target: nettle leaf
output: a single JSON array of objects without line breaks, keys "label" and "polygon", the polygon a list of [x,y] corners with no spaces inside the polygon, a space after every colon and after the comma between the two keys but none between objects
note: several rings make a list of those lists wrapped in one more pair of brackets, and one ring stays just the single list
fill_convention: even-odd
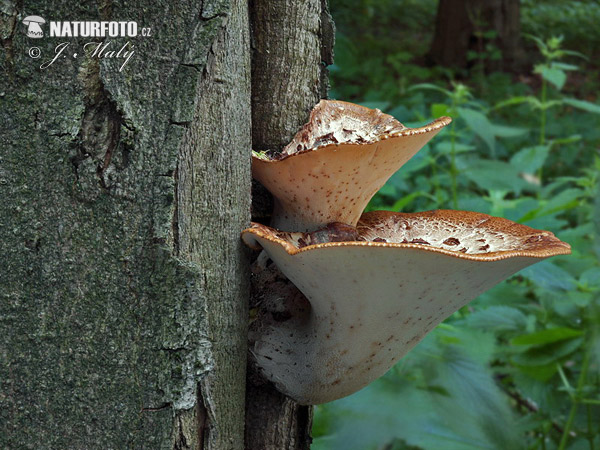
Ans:
[{"label": "nettle leaf", "polygon": [[509,342],[513,345],[536,345],[547,344],[580,336],[584,333],[580,330],[564,327],[557,327],[515,337]]},{"label": "nettle leaf", "polygon": [[508,106],[512,106],[527,103],[534,108],[538,108],[541,106],[540,101],[536,97],[530,96],[516,96],[500,102],[495,105],[494,109],[502,108]]},{"label": "nettle leaf", "polygon": [[595,287],[600,288],[600,267],[591,267],[581,274],[579,281],[580,284],[587,287]]},{"label": "nettle leaf", "polygon": [[445,104],[436,103],[431,106],[431,110],[432,116],[436,118],[444,116],[452,116],[453,115],[451,111],[449,106]]},{"label": "nettle leaf", "polygon": [[395,202],[391,208],[391,210],[396,211],[402,211],[407,205],[411,204],[413,200],[419,197],[427,197],[427,194],[421,191],[415,191],[401,198]]},{"label": "nettle leaf", "polygon": [[582,100],[571,98],[564,98],[563,101],[564,103],[587,112],[598,114],[600,114],[600,105],[590,102]]},{"label": "nettle leaf", "polygon": [[[452,145],[451,141],[445,140],[447,141],[442,141],[435,146],[437,151],[442,154],[450,154],[452,150]],[[458,142],[454,142],[454,151],[457,153],[462,153],[475,150],[476,148],[475,146],[462,143]]]},{"label": "nettle leaf", "polygon": [[398,120],[404,124],[405,120],[410,117],[414,116],[414,111],[412,111],[404,105],[398,105],[393,108],[389,109],[387,113],[398,119]]},{"label": "nettle leaf", "polygon": [[576,282],[573,276],[563,269],[548,261],[542,261],[519,272],[520,275],[528,279],[543,288],[550,290],[558,289],[569,290],[576,288]]},{"label": "nettle leaf", "polygon": [[524,135],[530,131],[526,128],[515,127],[509,126],[496,124],[492,124],[492,129],[494,136],[504,138],[518,137]]},{"label": "nettle leaf", "polygon": [[595,294],[588,292],[574,291],[569,293],[568,297],[572,304],[580,308],[584,308],[591,304],[596,296]]},{"label": "nettle leaf", "polygon": [[523,149],[511,157],[510,162],[516,169],[522,172],[533,174],[534,173],[543,166],[548,156],[550,149],[550,145],[538,145],[540,146],[528,147]]},{"label": "nettle leaf", "polygon": [[466,318],[466,322],[470,327],[483,330],[500,332],[521,330],[526,328],[527,322],[527,316],[517,308],[499,305],[476,311],[472,313]]},{"label": "nettle leaf", "polygon": [[552,417],[563,412],[564,403],[564,399],[556,393],[556,386],[552,383],[547,382],[557,371],[556,364],[552,364],[547,367],[525,368],[521,368],[512,375],[517,389],[522,397],[531,399],[539,406],[540,410]]},{"label": "nettle leaf", "polygon": [[490,191],[493,190],[514,192],[519,193],[524,189],[528,187],[528,183],[523,180],[519,175],[515,167],[505,162],[492,160],[483,160],[479,159],[471,163],[463,174],[483,189]]},{"label": "nettle leaf", "polygon": [[544,79],[554,85],[558,90],[562,89],[566,81],[567,77],[566,73],[562,70],[556,67],[551,67],[543,65],[539,68],[539,72]]},{"label": "nettle leaf", "polygon": [[464,194],[459,197],[458,209],[472,211],[480,212],[486,214],[491,214],[491,207],[490,203],[479,195],[474,195]]},{"label": "nettle leaf", "polygon": [[529,289],[523,282],[517,282],[513,281],[505,281],[480,295],[475,301],[474,306],[480,305],[484,305],[488,307],[495,306],[508,306],[521,307],[528,304],[527,296]]},{"label": "nettle leaf", "polygon": [[541,346],[534,347],[524,352],[517,354],[512,357],[512,361],[517,365],[526,367],[545,366],[559,361],[563,358],[571,354],[580,348],[583,343],[583,338],[576,338],[568,340],[556,342]]},{"label": "nettle leaf", "polygon": [[521,217],[530,212],[539,209],[539,200],[533,197],[526,197],[524,196],[511,200],[510,207],[505,208],[502,216],[508,219],[516,222],[520,221]]},{"label": "nettle leaf", "polygon": [[397,191],[396,187],[392,184],[390,183],[386,183],[378,192],[379,195],[387,196],[389,197],[393,197],[397,195]]},{"label": "nettle leaf", "polygon": [[557,217],[558,213],[554,213],[537,217],[533,219],[522,222],[524,224],[531,227],[536,229],[549,230],[560,230],[568,226],[568,221]]},{"label": "nettle leaf", "polygon": [[567,71],[571,71],[578,70],[579,67],[576,65],[558,62],[554,62],[552,63],[553,67]]},{"label": "nettle leaf", "polygon": [[552,311],[553,316],[559,316],[565,319],[566,323],[578,323],[581,319],[581,312],[578,305],[578,301],[586,301],[583,299],[577,299],[579,291],[570,291],[566,292],[557,290],[552,292],[545,291],[543,292],[539,292],[539,294],[543,299],[542,301],[544,310],[548,312]]},{"label": "nettle leaf", "polygon": [[576,206],[580,206],[581,199],[585,196],[585,192],[583,190],[575,188],[570,188],[562,191],[556,195],[552,196],[543,206],[543,214],[550,214],[571,209]]},{"label": "nettle leaf", "polygon": [[513,360],[513,365],[518,368],[521,375],[525,375],[531,380],[547,383],[557,372],[557,365],[554,361],[548,364],[529,367],[515,364]]},{"label": "nettle leaf", "polygon": [[464,108],[457,108],[459,116],[465,121],[470,129],[483,140],[492,152],[494,152],[495,146],[495,134],[493,125],[483,113],[472,109]]},{"label": "nettle leaf", "polygon": [[[522,448],[521,442],[522,438],[517,428],[514,415],[509,406],[507,398],[496,385],[489,363],[494,353],[494,336],[471,330],[449,328],[434,331],[400,363],[397,369],[352,396],[328,404],[334,422],[332,429],[336,430],[326,437],[321,437],[316,448],[332,450],[359,450],[383,448],[398,438],[407,444],[425,449],[472,450],[486,448],[491,449]],[[478,350],[474,351],[471,346],[480,341],[489,341],[490,345],[477,345]],[[451,341],[459,343],[449,344],[447,338],[453,337]]]},{"label": "nettle leaf", "polygon": [[544,202],[541,206],[534,210],[530,211],[519,219],[519,222],[528,222],[537,217],[554,214],[572,209],[577,207],[580,205],[581,197],[586,194],[580,189],[574,188],[570,188],[562,191],[556,195],[550,197],[548,201]]}]

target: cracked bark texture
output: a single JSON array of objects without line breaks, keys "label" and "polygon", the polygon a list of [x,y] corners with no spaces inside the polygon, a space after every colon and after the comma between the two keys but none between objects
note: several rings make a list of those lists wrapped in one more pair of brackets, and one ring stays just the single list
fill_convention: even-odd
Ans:
[{"label": "cracked bark texture", "polygon": [[[301,2],[290,0],[252,0],[250,9],[252,49],[252,145],[254,150],[281,151],[308,119],[311,110],[321,98],[326,98],[328,87],[326,66],[333,63],[334,26],[328,11],[326,0],[309,0]],[[299,405],[274,389],[272,385],[260,381],[260,376],[249,370],[246,400],[246,450],[307,450],[311,444],[312,407]],[[270,206],[267,192],[256,183],[253,187],[253,218],[265,223],[271,212],[264,209]],[[255,281],[253,288],[255,300],[269,296],[269,286],[258,285]]]},{"label": "cracked bark texture", "polygon": [[[96,2],[75,3],[64,1],[4,2],[0,7],[0,256],[0,448],[58,449],[242,449],[248,288],[246,262],[238,232],[248,224],[250,204],[250,70],[247,8],[243,0]],[[26,38],[22,18],[34,14],[50,20],[132,20],[152,29],[152,37],[107,38],[116,52],[128,40],[134,45],[135,55],[120,73],[122,61],[70,56],[93,38]],[[60,42],[69,42],[68,56],[45,69],[39,69]],[[27,57],[29,47],[39,47],[43,56],[37,60]]]}]

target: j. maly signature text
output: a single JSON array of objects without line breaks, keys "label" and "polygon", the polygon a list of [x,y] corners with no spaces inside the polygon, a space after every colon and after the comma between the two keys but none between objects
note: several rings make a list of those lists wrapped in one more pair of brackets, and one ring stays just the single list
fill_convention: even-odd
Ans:
[{"label": "j. maly signature text", "polygon": [[[135,53],[133,44],[128,41],[119,48],[111,43],[113,41],[106,41],[104,42],[89,42],[83,45],[84,49],[87,56],[95,58],[107,58],[122,59],[123,62],[119,68],[120,73],[128,63]],[[56,45],[54,58],[39,65],[41,69],[45,69],[49,67],[59,60],[69,56],[68,51],[70,44],[71,43],[66,42]],[[73,59],[78,57],[78,53],[73,53],[70,55]]]}]

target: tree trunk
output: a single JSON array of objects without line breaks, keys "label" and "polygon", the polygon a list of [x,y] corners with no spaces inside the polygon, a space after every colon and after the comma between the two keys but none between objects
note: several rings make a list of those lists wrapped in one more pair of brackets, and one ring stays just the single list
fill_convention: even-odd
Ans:
[{"label": "tree trunk", "polygon": [[[326,0],[293,1],[253,0],[250,11],[252,36],[252,145],[255,150],[281,151],[308,119],[309,113],[319,100],[326,97],[328,87],[326,66],[332,63],[334,31]],[[301,450],[310,448],[312,419],[312,407],[299,405],[274,389],[271,385],[255,381],[257,377],[250,372],[247,385],[246,436],[246,450]],[[267,216],[259,205],[270,205],[264,198],[269,195],[264,190],[253,189],[253,216],[265,220]],[[262,291],[264,287],[255,285],[254,290]]]},{"label": "tree trunk", "polygon": [[[247,7],[243,0],[103,2],[96,4],[63,1],[27,3],[5,1],[0,11],[0,36],[4,48],[0,55],[0,234],[0,296],[0,448],[71,449],[243,449],[246,336],[248,287],[246,256],[240,245],[239,232],[248,224],[250,204],[250,70]],[[48,20],[133,20],[152,31],[150,37],[120,38],[27,38],[23,18],[33,13]],[[84,56],[83,43],[104,40],[116,53],[128,40],[136,53],[119,72],[124,59]],[[39,66],[52,59],[58,43],[69,43],[63,57],[42,70]]]},{"label": "tree trunk", "polygon": [[[460,68],[465,68],[478,64],[484,64],[486,70],[517,70],[521,68],[524,62],[524,54],[521,43],[520,26],[520,5],[519,0],[439,0],[434,37],[429,54],[430,61],[435,64]],[[502,55],[501,59],[490,58],[488,44],[492,44],[501,51]],[[467,56],[470,50],[475,52],[481,61],[471,60]],[[487,38],[482,34],[493,29],[497,35],[493,38]]]}]

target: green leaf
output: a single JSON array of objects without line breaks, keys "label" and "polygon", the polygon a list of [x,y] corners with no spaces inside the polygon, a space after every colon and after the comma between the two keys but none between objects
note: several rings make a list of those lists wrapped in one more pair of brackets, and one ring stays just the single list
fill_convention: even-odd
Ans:
[{"label": "green leaf", "polygon": [[581,189],[571,188],[570,189],[566,189],[555,195],[549,196],[549,200],[543,202],[541,206],[529,212],[521,217],[518,221],[522,223],[528,222],[538,217],[550,215],[569,210],[578,207],[581,203],[584,193]]},{"label": "green leaf", "polygon": [[519,272],[519,274],[535,283],[541,287],[546,289],[553,290],[557,289],[568,290],[574,289],[576,285],[575,279],[567,272],[549,261],[542,261],[531,266]]},{"label": "green leaf", "polygon": [[257,158],[264,160],[268,160],[270,159],[268,156],[266,151],[258,151],[252,150],[252,154]]},{"label": "green leaf", "polygon": [[591,267],[581,274],[579,281],[581,285],[588,287],[592,286],[593,287],[600,287],[600,267]]},{"label": "green leaf", "polygon": [[590,102],[582,100],[571,98],[564,98],[563,101],[564,103],[584,111],[596,114],[600,114],[600,105]]},{"label": "green leaf", "polygon": [[581,141],[582,140],[582,136],[578,134],[575,134],[570,136],[562,138],[556,138],[552,139],[552,145],[554,146],[568,144]]},{"label": "green leaf", "polygon": [[432,116],[436,118],[444,116],[452,116],[449,106],[445,104],[438,103],[431,105],[431,112]]},{"label": "green leaf", "polygon": [[531,367],[515,364],[513,360],[513,364],[518,367],[519,371],[523,374],[537,381],[543,382],[547,382],[557,371],[557,364],[554,362],[550,362],[549,364],[533,366]]},{"label": "green leaf", "polygon": [[576,56],[581,58],[587,61],[589,61],[589,57],[584,54],[580,52],[569,50],[561,50],[563,54],[567,55]]},{"label": "green leaf", "polygon": [[457,108],[458,114],[467,124],[470,129],[484,141],[492,152],[494,151],[495,141],[495,136],[494,129],[492,124],[483,113],[472,109],[464,108]]},{"label": "green leaf", "polygon": [[551,66],[565,71],[572,71],[577,70],[580,68],[576,65],[558,62],[553,62]]},{"label": "green leaf", "polygon": [[422,83],[420,84],[414,85],[409,88],[408,91],[417,90],[432,90],[440,92],[444,94],[449,97],[453,96],[452,95],[452,92],[448,90],[434,84],[428,83]]},{"label": "green leaf", "polygon": [[545,110],[549,109],[553,107],[562,105],[563,104],[563,100],[561,99],[559,100],[548,100],[542,103],[539,103],[539,108]]},{"label": "green leaf", "polygon": [[525,103],[529,103],[532,107],[539,107],[540,103],[536,97],[530,96],[516,96],[500,102],[495,105],[493,109],[498,109],[503,107],[517,105]]},{"label": "green leaf", "polygon": [[584,331],[565,327],[557,327],[515,337],[509,342],[513,345],[541,345],[574,338],[582,335]]},{"label": "green leaf", "polygon": [[532,174],[542,167],[549,153],[550,147],[549,145],[540,145],[538,146],[530,147],[523,149],[511,157],[510,162],[518,171]]},{"label": "green leaf", "polygon": [[312,429],[312,436],[316,438],[323,436],[327,436],[331,429],[331,425],[333,418],[329,408],[327,404],[321,405],[316,405],[314,409],[315,420]]},{"label": "green leaf", "polygon": [[545,42],[541,39],[536,36],[532,35],[528,33],[523,33],[523,36],[534,41],[540,50],[543,51],[547,49],[547,46]]},{"label": "green leaf", "polygon": [[534,347],[522,353],[513,356],[512,361],[518,365],[528,367],[545,366],[554,362],[557,362],[579,349],[583,342],[583,338],[568,339],[570,340],[559,341],[541,346]]},{"label": "green leaf", "polygon": [[526,128],[514,127],[496,124],[492,124],[492,129],[494,136],[504,138],[508,138],[522,136],[530,131]]},{"label": "green leaf", "polygon": [[520,310],[512,307],[504,306],[492,306],[482,310],[476,311],[468,316],[466,319],[467,324],[471,327],[484,330],[500,332],[507,331],[515,331],[524,329],[527,324],[527,318]]},{"label": "green leaf", "polygon": [[385,376],[353,395],[326,405],[332,413],[334,433],[328,435],[327,450],[359,450],[383,448],[395,438],[400,438],[410,445],[426,449],[472,450],[481,449],[521,449],[521,437],[515,426],[515,415],[510,409],[507,397],[500,390],[488,365],[494,354],[492,344],[487,350],[482,348],[476,356],[470,347],[483,341],[494,342],[494,337],[478,332],[458,330],[456,335],[460,344],[448,344],[431,334],[397,366]]},{"label": "green leaf", "polygon": [[494,190],[514,192],[518,193],[527,187],[527,183],[520,177],[516,169],[511,165],[505,162],[489,160],[478,160],[468,166],[466,171],[462,173],[468,178],[476,183],[481,188],[489,191]]},{"label": "green leaf", "polygon": [[573,292],[569,292],[568,298],[571,303],[580,308],[584,308],[588,306],[593,300],[595,296],[594,294],[587,292],[575,291],[571,291]]},{"label": "green leaf", "polygon": [[[557,395],[555,384],[546,382],[557,372],[557,363],[552,363],[547,366],[540,366],[528,368],[526,367],[519,367],[513,377],[517,390],[521,393],[523,397],[533,400],[539,407],[541,411],[548,411],[551,415],[551,411],[556,411],[557,406],[564,406],[564,400]],[[546,372],[545,378],[540,377],[541,372]],[[561,407],[559,411],[565,411]]]},{"label": "green leaf", "polygon": [[[449,141],[442,141],[436,145],[436,149],[439,153],[446,154],[450,154],[452,150],[452,143]],[[454,142],[454,149],[455,153],[461,153],[475,150],[476,148],[475,146],[462,143],[458,142]]]},{"label": "green leaf", "polygon": [[556,195],[552,196],[543,206],[542,210],[542,214],[550,214],[565,211],[581,205],[585,194],[581,189],[571,188],[562,191]]},{"label": "green leaf", "polygon": [[538,73],[539,72],[543,78],[555,86],[558,90],[562,89],[565,83],[567,78],[566,73],[562,70],[558,68],[554,67],[549,67],[545,65],[541,65],[538,69]]},{"label": "green leaf", "polygon": [[427,196],[427,194],[420,191],[415,191],[398,200],[394,203],[391,209],[391,210],[396,211],[401,211],[416,198],[423,196]]}]

